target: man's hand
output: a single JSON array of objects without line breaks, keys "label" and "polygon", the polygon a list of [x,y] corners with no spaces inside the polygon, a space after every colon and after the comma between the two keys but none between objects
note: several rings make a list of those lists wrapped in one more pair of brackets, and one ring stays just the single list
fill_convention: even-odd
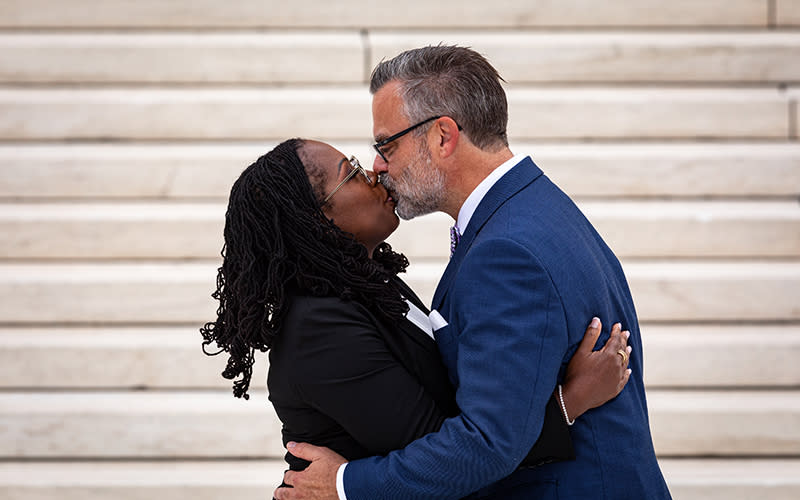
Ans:
[{"label": "man's hand", "polygon": [[338,494],[336,488],[336,477],[339,467],[348,460],[327,448],[319,447],[306,443],[295,443],[291,442],[286,445],[288,450],[293,456],[312,462],[304,471],[288,471],[284,473],[284,483],[293,487],[292,488],[280,487],[275,490],[273,497],[277,500],[338,500]]}]

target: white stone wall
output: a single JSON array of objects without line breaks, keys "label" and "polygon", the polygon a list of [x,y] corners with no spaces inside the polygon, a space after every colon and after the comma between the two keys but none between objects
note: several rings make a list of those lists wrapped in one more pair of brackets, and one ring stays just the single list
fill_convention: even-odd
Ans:
[{"label": "white stone wall", "polygon": [[[624,262],[642,323],[652,430],[663,469],[676,499],[794,499],[800,497],[800,227],[800,0],[538,0],[434,2],[413,0],[391,5],[364,1],[152,0],[1,0],[0,5],[0,321],[0,497],[17,500],[114,498],[215,499],[225,496],[265,498],[282,474],[280,428],[264,393],[265,359],[259,359],[249,402],[235,400],[220,373],[224,360],[203,356],[197,328],[214,317],[213,291],[227,193],[238,172],[285,137],[302,136],[325,140],[369,163],[371,128],[368,76],[375,62],[410,47],[439,42],[469,45],[489,57],[507,81],[512,150],[530,153],[547,174],[572,195]],[[447,216],[431,215],[403,225],[390,241],[412,259],[409,282],[428,299],[447,260]]]}]

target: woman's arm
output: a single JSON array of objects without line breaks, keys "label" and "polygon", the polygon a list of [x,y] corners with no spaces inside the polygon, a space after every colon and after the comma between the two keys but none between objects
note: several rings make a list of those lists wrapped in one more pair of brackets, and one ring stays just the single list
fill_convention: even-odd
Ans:
[{"label": "woman's arm", "polygon": [[600,406],[618,395],[627,383],[631,372],[627,367],[632,348],[627,345],[629,331],[622,331],[619,323],[613,325],[609,339],[600,350],[592,351],[603,328],[599,318],[594,318],[586,331],[582,341],[569,363],[561,393],[557,387],[554,395],[564,402],[562,408],[568,423],[573,421],[588,410]]},{"label": "woman's arm", "polygon": [[560,392],[558,386],[545,407],[543,426],[536,443],[521,464],[522,467],[530,467],[554,461],[574,459],[574,453],[569,427],[577,417],[592,407],[599,406],[617,395],[628,380],[628,372],[623,364],[621,355],[615,352],[620,349],[625,349],[627,337],[620,332],[620,325],[614,325],[610,338],[601,351],[592,353],[592,349],[600,334],[602,326],[599,319],[594,319],[586,329],[583,340],[571,359],[567,369],[567,379]]}]

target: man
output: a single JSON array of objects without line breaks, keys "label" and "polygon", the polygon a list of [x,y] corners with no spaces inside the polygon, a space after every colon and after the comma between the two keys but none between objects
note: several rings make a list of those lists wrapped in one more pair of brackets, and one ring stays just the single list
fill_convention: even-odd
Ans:
[{"label": "man", "polygon": [[[650,434],[644,388],[639,327],[631,295],[619,262],[575,205],[526,156],[513,156],[506,138],[507,104],[498,73],[482,56],[467,48],[439,46],[410,50],[378,65],[371,78],[373,123],[377,155],[374,166],[397,203],[398,215],[407,219],[435,211],[447,212],[456,222],[454,252],[434,295],[431,319],[439,349],[457,393],[461,415],[446,421],[440,430],[386,456],[358,460],[343,465],[344,459],[324,448],[290,444],[290,453],[313,462],[305,472],[287,472],[284,481],[295,489],[279,488],[274,495],[280,500],[300,498],[395,499],[460,498],[477,491],[469,498],[538,499],[667,499],[671,498],[657,463]],[[540,434],[545,406],[553,388],[563,379],[566,364],[578,345],[585,317],[607,318],[607,325],[619,321],[630,331],[633,373],[626,388],[614,400],[581,416],[570,429],[577,459],[521,469],[516,468]]]}]

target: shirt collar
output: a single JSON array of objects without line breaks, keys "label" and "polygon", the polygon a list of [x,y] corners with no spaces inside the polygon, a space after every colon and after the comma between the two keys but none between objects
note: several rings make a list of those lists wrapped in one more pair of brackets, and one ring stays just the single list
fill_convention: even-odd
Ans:
[{"label": "shirt collar", "polygon": [[497,167],[472,191],[463,204],[458,213],[457,224],[460,234],[464,234],[473,215],[478,206],[486,194],[499,179],[529,155],[518,154]]}]

